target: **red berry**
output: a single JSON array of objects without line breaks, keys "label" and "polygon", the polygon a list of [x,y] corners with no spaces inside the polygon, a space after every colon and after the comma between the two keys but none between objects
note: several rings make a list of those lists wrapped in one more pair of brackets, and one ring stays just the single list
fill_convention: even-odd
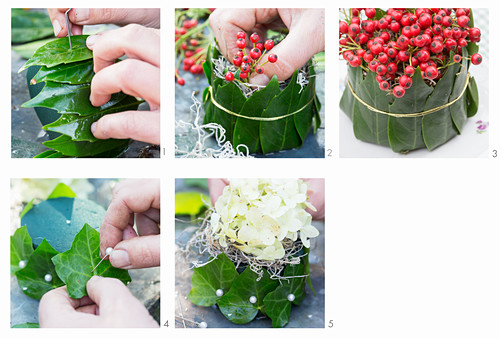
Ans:
[{"label": "red berry", "polygon": [[190,45],[195,46],[199,45],[198,44],[198,41],[196,39],[192,39],[189,41]]},{"label": "red berry", "polygon": [[279,57],[275,54],[269,54],[268,59],[269,62],[273,63],[277,62],[278,58]]},{"label": "red berry", "polygon": [[478,53],[474,53],[476,54],[473,54],[471,58],[471,62],[475,65],[477,65],[481,64],[482,60],[482,56]]},{"label": "red berry", "polygon": [[248,77],[248,72],[240,72],[239,75],[240,79],[244,80],[245,79]]},{"label": "red berry", "polygon": [[374,8],[365,8],[365,14],[368,18],[372,19],[371,18],[375,17],[376,13],[376,9]]},{"label": "red berry", "polygon": [[472,38],[477,38],[481,36],[481,32],[479,28],[475,27],[469,29],[469,36]]},{"label": "red berry", "polygon": [[339,30],[340,34],[347,34],[348,32],[348,24],[344,21],[339,21]]},{"label": "red berry", "polygon": [[231,81],[235,80],[234,79],[234,74],[232,72],[228,71],[225,76],[225,80],[230,82]]},{"label": "red berry", "polygon": [[258,67],[256,70],[256,71],[258,74],[262,74],[264,72],[263,69],[264,68]]},{"label": "red berry", "polygon": [[410,66],[406,66],[405,71],[405,75],[409,77],[410,77],[414,74],[415,70],[414,67]]},{"label": "red berry", "polygon": [[439,74],[437,68],[434,66],[430,66],[425,69],[425,74],[427,78],[431,79],[435,79],[438,75]]},{"label": "red berry", "polygon": [[267,50],[271,50],[274,46],[274,41],[272,40],[266,40],[264,44],[264,48]]},{"label": "red berry", "polygon": [[245,39],[246,37],[246,33],[242,31],[241,31],[237,33],[236,36],[237,39]]},{"label": "red berry", "polygon": [[463,16],[459,16],[457,19],[457,23],[460,27],[464,28],[468,26],[470,20],[468,16],[464,15]]},{"label": "red berry", "polygon": [[384,91],[389,89],[389,83],[387,81],[383,81],[379,83],[379,88]]},{"label": "red berry", "polygon": [[360,26],[357,24],[350,24],[348,28],[348,33],[353,37],[357,35],[360,31]]},{"label": "red berry", "polygon": [[178,76],[177,83],[182,86],[185,84],[185,80],[183,78],[179,77]]},{"label": "red berry", "polygon": [[258,59],[262,54],[261,50],[257,48],[253,48],[250,52],[250,57],[253,59]]},{"label": "red berry", "polygon": [[257,33],[253,33],[250,37],[251,42],[255,43],[259,41],[259,35]]},{"label": "red berry", "polygon": [[241,67],[241,72],[246,73],[250,72],[251,68],[251,65],[247,63],[243,63]]},{"label": "red berry", "polygon": [[246,40],[242,38],[238,38],[236,42],[237,47],[241,49],[245,48],[246,46]]},{"label": "red berry", "polygon": [[457,54],[456,53],[453,57],[453,61],[456,63],[462,62],[461,61],[461,55]]},{"label": "red berry", "polygon": [[256,43],[255,46],[257,48],[262,52],[264,49],[264,44],[262,43]]},{"label": "red berry", "polygon": [[399,80],[399,83],[403,88],[408,89],[411,87],[412,83],[412,78],[408,76],[404,75],[402,75]]},{"label": "red berry", "polygon": [[361,59],[357,56],[353,56],[351,60],[350,59],[349,64],[353,67],[357,67],[361,65]]},{"label": "red berry", "polygon": [[393,92],[394,96],[398,98],[399,98],[403,97],[405,93],[405,89],[400,85],[398,85],[394,87]]},{"label": "red berry", "polygon": [[242,62],[242,58],[236,55],[235,56],[233,59],[233,64],[238,67],[241,66]]}]

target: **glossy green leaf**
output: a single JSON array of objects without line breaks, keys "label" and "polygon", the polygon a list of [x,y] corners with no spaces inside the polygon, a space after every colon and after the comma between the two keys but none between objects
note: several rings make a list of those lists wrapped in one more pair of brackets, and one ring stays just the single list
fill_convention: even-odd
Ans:
[{"label": "glossy green leaf", "polygon": [[54,40],[54,38],[51,38],[47,39],[39,40],[35,41],[26,43],[19,45],[12,46],[12,50],[13,50],[23,58],[25,59],[29,59],[33,55],[35,51],[43,45],[49,42]]},{"label": "glossy green leaf", "polygon": [[20,270],[19,264],[22,260],[27,263],[34,250],[31,239],[26,226],[22,226],[16,230],[14,234],[10,238],[10,268],[11,274],[13,274]]},{"label": "glossy green leaf", "polygon": [[19,71],[20,72],[33,65],[46,66],[49,68],[62,64],[66,64],[86,60],[92,59],[92,51],[86,47],[86,41],[88,35],[77,35],[71,37],[72,49],[70,49],[68,37],[56,39],[38,48],[32,56]]},{"label": "glossy green leaf", "polygon": [[[291,310],[291,304],[299,305],[305,297],[305,277],[295,277],[282,280],[282,284],[273,291],[267,294],[263,301],[265,308],[266,315],[272,319],[273,327],[283,327],[288,323]],[[284,273],[284,277],[302,276],[304,273],[304,264],[298,264],[296,265],[288,265]],[[295,296],[295,300],[291,303],[287,298],[289,294],[293,294]]]},{"label": "glossy green leaf", "polygon": [[462,49],[462,60],[461,64],[463,66],[460,68],[455,81],[452,93],[450,97],[450,101],[452,101],[459,97],[460,99],[449,107],[454,124],[460,134],[467,119],[467,93],[465,93],[460,97],[461,95],[467,80],[467,72],[469,61],[466,59],[468,55],[467,53],[467,49]]},{"label": "glossy green leaf", "polygon": [[[389,117],[388,129],[389,141],[391,148],[394,152],[402,152],[425,147],[422,135],[422,117]],[[421,75],[420,67],[417,67],[413,76],[413,83],[411,88],[407,89],[405,95],[401,98],[396,98],[388,110],[392,113],[403,114],[420,112],[424,111],[428,96],[432,93],[433,89],[425,83]]]},{"label": "glossy green leaf", "polygon": [[478,89],[476,82],[474,77],[470,77],[467,90],[467,100],[468,104],[467,109],[467,117],[472,117],[477,113],[479,104]]},{"label": "glossy green leaf", "polygon": [[[348,117],[352,120],[353,111],[355,98],[352,94],[351,90],[349,88],[346,79],[346,87],[341,98],[340,107]],[[358,86],[363,79],[363,75],[361,67],[354,67],[348,66],[348,78],[351,85],[356,94]]]},{"label": "glossy green leaf", "polygon": [[93,68],[93,60],[87,60],[83,61],[59,65],[49,68],[42,66],[33,79],[36,83],[49,81],[54,82],[70,84],[81,84],[90,83],[94,75]]},{"label": "glossy green leaf", "polygon": [[43,130],[53,131],[70,136],[73,141],[88,141],[93,142],[99,140],[91,133],[91,125],[105,115],[130,110],[136,110],[141,102],[131,96],[124,96],[121,101],[100,111],[95,113],[82,115],[72,114],[62,114],[60,118],[52,123],[43,126]]},{"label": "glossy green leaf", "polygon": [[21,43],[28,42],[50,36],[54,34],[53,26],[48,15],[39,11],[27,10],[16,8],[11,8],[11,43]]},{"label": "glossy green leaf", "polygon": [[[427,115],[422,118],[422,133],[427,149],[432,150],[448,141],[451,138],[458,134],[452,120],[449,108],[445,108]],[[443,105],[449,102],[449,99],[452,91],[459,65],[455,64],[448,68],[446,73],[438,82],[431,95],[428,99],[424,110],[426,110]]]},{"label": "glossy green leaf", "polygon": [[175,195],[175,215],[189,215],[194,217],[200,213],[207,208],[205,201],[209,201],[210,199],[208,195],[199,192],[193,191],[186,192],[177,192]]},{"label": "glossy green leaf", "polygon": [[[295,127],[294,117],[290,116],[274,121],[264,121],[260,125],[260,139],[262,151],[265,154],[298,147],[302,144],[300,137]],[[301,87],[297,82],[297,77],[298,71],[296,70],[290,80],[290,82],[285,89],[271,101],[266,109],[262,113],[262,117],[269,118],[286,115],[294,112],[299,109],[301,95],[299,93]]]},{"label": "glossy green leaf", "polygon": [[55,139],[47,141],[43,143],[46,147],[52,148],[66,156],[75,157],[111,157],[103,154],[117,150],[114,156],[119,156],[127,147],[130,141],[129,139],[121,140],[117,139],[101,140],[93,142],[83,141],[73,141],[70,136],[63,135]]},{"label": "glossy green leaf", "polygon": [[31,210],[34,205],[34,199],[32,199],[23,209],[20,215],[20,218],[24,217],[24,216],[27,212]]},{"label": "glossy green leaf", "polygon": [[11,327],[14,328],[40,328],[40,327],[39,323],[25,323],[21,324],[17,324]]},{"label": "glossy green leaf", "polygon": [[[272,280],[268,272],[263,269],[263,276],[259,280],[259,276],[248,267],[236,278],[236,279],[227,293],[216,301],[223,315],[232,322],[238,324],[244,324],[253,320],[256,316],[258,312],[263,306],[263,302],[266,295],[277,288],[279,284],[278,280]],[[252,303],[248,300],[253,296],[256,297],[256,303]]]},{"label": "glossy green leaf", "polygon": [[[298,105],[299,109],[305,108],[300,112],[293,116],[294,120],[295,127],[299,135],[301,140],[301,144],[305,142],[305,140],[309,133],[311,129],[314,116],[314,99],[316,98],[315,81],[310,81],[300,92],[300,99]],[[316,75],[314,67],[310,61],[309,66],[309,71],[311,78],[314,78]]]},{"label": "glossy green leaf", "polygon": [[[50,259],[59,253],[44,239],[31,255],[26,266],[22,269],[16,272],[16,275],[19,286],[24,293],[32,298],[39,299],[47,292],[51,290],[64,285],[56,272],[54,265]],[[45,278],[48,273],[53,279],[48,282]]]},{"label": "glossy green leaf", "polygon": [[130,106],[130,102],[135,102],[138,107],[138,102],[135,98],[128,96],[122,92],[113,94],[108,102],[103,105],[98,107],[94,107],[89,100],[90,94],[90,84],[82,84],[74,85],[51,82],[46,82],[45,86],[37,96],[24,103],[21,107],[44,107],[54,109],[63,114],[77,114],[81,116],[93,115],[98,113],[115,112],[120,108],[115,106],[126,98],[127,108]]},{"label": "glossy green leaf", "polygon": [[[252,117],[261,117],[263,112],[267,107],[270,101],[281,92],[278,81],[276,76],[273,77],[265,89],[256,92],[249,98],[245,102],[239,114]],[[265,122],[250,120],[237,117],[234,129],[233,141],[235,149],[238,145],[242,144],[246,145],[251,153],[261,152],[259,137],[260,131],[260,124]]]},{"label": "glossy green leaf", "polygon": [[72,189],[70,187],[65,184],[61,182],[62,183],[58,183],[54,189],[47,198],[47,200],[52,199],[59,198],[63,197],[72,198],[76,197],[76,195]]},{"label": "glossy green leaf", "polygon": [[[215,99],[222,107],[232,112],[239,113],[247,100],[240,90],[232,81],[224,85],[223,85],[216,91],[214,91]],[[224,128],[226,132],[226,137],[229,141],[233,139],[234,128],[237,118],[215,106],[213,108],[213,120]]]},{"label": "glossy green leaf", "polygon": [[216,291],[220,289],[227,294],[238,274],[232,261],[224,254],[220,254],[209,263],[203,266],[193,269],[192,284],[191,290],[187,297],[190,301],[199,306],[211,306],[215,304],[220,297],[216,295]]},{"label": "glossy green leaf", "polygon": [[21,218],[21,224],[26,226],[35,247],[39,245],[43,239],[47,240],[55,250],[62,252],[69,249],[76,234],[80,231],[84,224],[88,223],[94,228],[99,229],[105,214],[105,209],[93,201],[75,198],[60,197],[58,198],[52,198],[37,204]]},{"label": "glossy green leaf", "polygon": [[[366,107],[357,100],[353,100],[353,112],[352,117],[354,133],[357,139],[368,142],[388,146],[389,142],[387,133],[388,119],[386,115],[373,112]],[[389,111],[389,105],[392,101],[392,97],[385,92],[380,90],[376,81],[374,72],[369,72],[366,78],[357,85],[355,92],[360,97],[369,105],[383,111]],[[354,81],[358,80],[355,77]]]},{"label": "glossy green leaf", "polygon": [[[100,235],[98,231],[86,224],[76,236],[73,242],[70,250],[57,255],[52,258],[57,273],[61,279],[67,286],[68,295],[72,298],[78,299],[87,295],[86,284],[89,279],[94,275],[106,277],[117,278],[126,284],[131,281],[130,276],[126,270],[114,268],[108,260],[104,260],[101,264],[97,265],[101,260],[99,256]],[[96,266],[96,270],[92,271]]]}]

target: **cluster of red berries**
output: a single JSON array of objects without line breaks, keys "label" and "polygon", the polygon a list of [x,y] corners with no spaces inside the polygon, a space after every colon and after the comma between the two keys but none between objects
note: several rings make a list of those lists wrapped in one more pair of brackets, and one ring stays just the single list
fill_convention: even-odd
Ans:
[{"label": "cluster of red berries", "polygon": [[256,72],[261,75],[264,71],[262,67],[268,62],[273,63],[277,62],[278,58],[276,54],[270,53],[267,55],[267,59],[264,63],[260,64],[259,63],[264,57],[274,46],[274,40],[267,40],[263,43],[258,41],[261,39],[257,33],[251,34],[249,38],[253,46],[247,55],[246,49],[247,45],[246,33],[241,31],[236,34],[236,46],[240,49],[233,58],[232,62],[238,69],[235,73],[228,70],[225,74],[226,81],[232,81],[238,78],[243,82],[247,81],[252,72]]},{"label": "cluster of red berries", "polygon": [[[411,88],[413,75],[419,65],[423,79],[437,80],[443,76],[449,66],[454,62],[462,62],[462,50],[470,43],[480,42],[481,32],[478,27],[469,27],[470,21],[470,8],[419,8],[413,9],[391,8],[380,19],[376,19],[377,13],[376,8],[351,8],[346,16],[346,21],[339,21],[339,54],[353,67],[362,67],[366,72],[371,71],[377,74],[376,78],[381,90],[391,92],[399,98],[405,95],[405,89]],[[481,54],[475,53],[469,58],[473,64],[477,65],[482,62]],[[359,18],[363,10],[367,20]]]},{"label": "cluster of red berries", "polygon": [[203,25],[199,25],[197,20],[186,18],[181,24],[180,26],[175,28],[176,53],[178,61],[175,73],[176,82],[180,85],[185,85],[185,79],[179,76],[179,69],[181,61],[182,63],[182,69],[193,74],[202,74],[203,70],[202,63],[205,61],[207,49],[209,42],[207,37],[203,33],[203,29],[208,23],[208,19]]}]

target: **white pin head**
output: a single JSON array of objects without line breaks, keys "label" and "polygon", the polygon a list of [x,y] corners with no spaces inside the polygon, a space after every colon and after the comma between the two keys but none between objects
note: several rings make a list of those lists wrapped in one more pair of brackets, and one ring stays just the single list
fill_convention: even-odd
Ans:
[{"label": "white pin head", "polygon": [[19,268],[23,269],[26,265],[28,263],[24,260],[20,260],[18,264]]},{"label": "white pin head", "polygon": [[44,278],[46,282],[51,282],[53,278],[51,274],[49,273],[45,275]]},{"label": "white pin head", "polygon": [[249,302],[253,304],[255,304],[257,302],[257,298],[255,296],[251,296],[249,299]]},{"label": "white pin head", "polygon": [[216,294],[218,297],[222,297],[224,293],[222,289],[218,289],[216,290]]},{"label": "white pin head", "polygon": [[207,328],[208,326],[206,322],[203,321],[201,322],[197,325],[201,328]]},{"label": "white pin head", "polygon": [[105,252],[107,256],[108,254],[108,256],[113,252],[113,248],[109,247],[105,249],[107,250]]},{"label": "white pin head", "polygon": [[287,297],[287,299],[291,302],[293,302],[295,299],[295,295],[293,294],[289,294]]}]

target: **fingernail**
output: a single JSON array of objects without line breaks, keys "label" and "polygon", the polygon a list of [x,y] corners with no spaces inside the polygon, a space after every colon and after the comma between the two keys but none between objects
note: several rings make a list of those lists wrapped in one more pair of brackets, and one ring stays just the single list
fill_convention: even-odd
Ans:
[{"label": "fingernail", "polygon": [[91,129],[92,134],[95,134],[97,127],[97,122],[94,122],[93,124],[92,122]]},{"label": "fingernail", "polygon": [[89,36],[86,41],[86,44],[89,49],[93,49],[92,48],[97,40],[99,36],[95,34]]},{"label": "fingernail", "polygon": [[104,277],[95,275],[91,277],[87,283],[92,283]]},{"label": "fingernail", "polygon": [[53,24],[54,32],[55,36],[57,36],[61,30],[62,28],[60,24],[57,20],[54,20]]},{"label": "fingernail", "polygon": [[269,77],[267,75],[263,74],[259,74],[251,78],[250,83],[256,85],[264,86],[268,84],[270,81]]},{"label": "fingernail", "polygon": [[115,250],[111,253],[110,257],[110,261],[113,266],[117,268],[122,268],[129,267],[130,265],[130,259],[127,251],[123,250]]},{"label": "fingernail", "polygon": [[75,23],[83,23],[83,22],[88,20],[90,15],[89,10],[88,8],[82,8],[78,9],[74,9],[75,21]]}]

